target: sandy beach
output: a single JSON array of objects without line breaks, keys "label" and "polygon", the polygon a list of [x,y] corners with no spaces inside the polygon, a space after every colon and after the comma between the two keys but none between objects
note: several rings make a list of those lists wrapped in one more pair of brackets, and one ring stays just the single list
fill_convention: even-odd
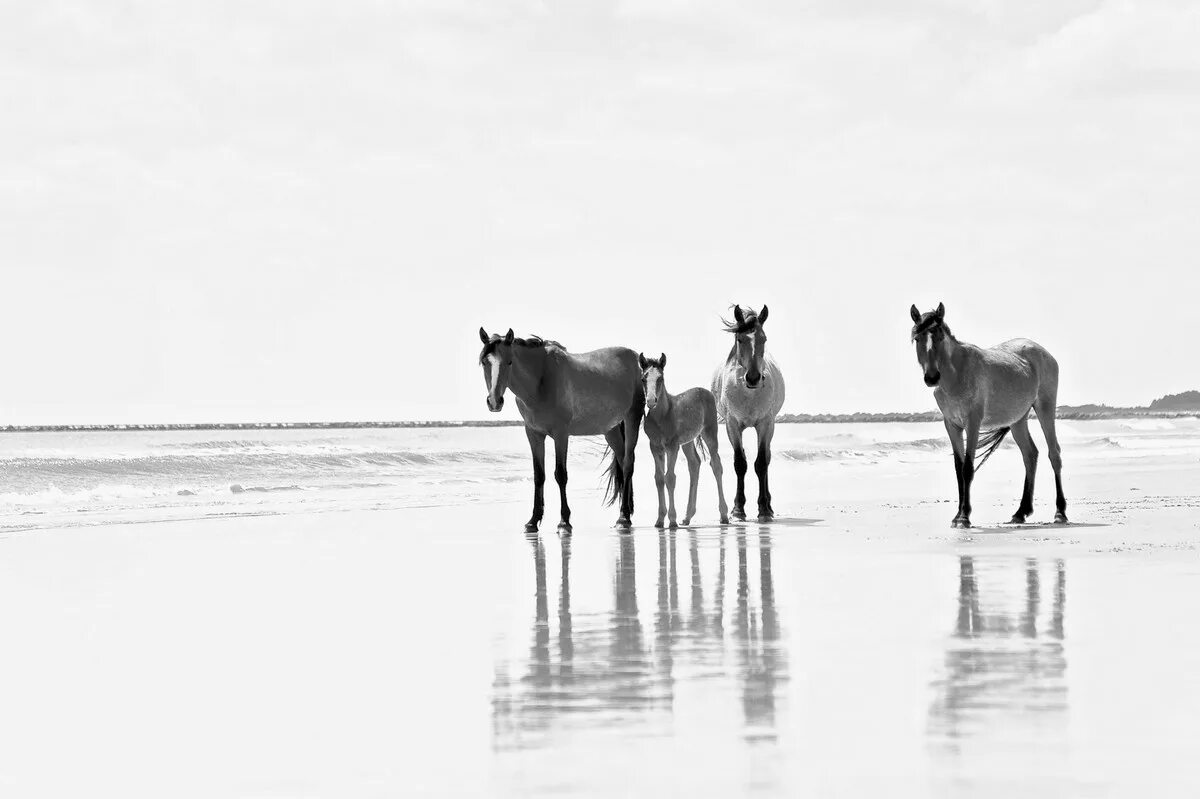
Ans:
[{"label": "sandy beach", "polygon": [[[309,505],[267,493],[188,505],[128,507],[72,525],[66,511],[30,515],[11,500],[0,550],[0,790],[6,796],[195,796],[604,795],[1189,796],[1200,790],[1200,629],[1193,623],[1200,609],[1200,422],[1063,425],[1071,526],[1004,526],[1020,495],[1021,459],[1006,447],[979,473],[974,530],[950,530],[954,473],[935,426],[844,431],[831,426],[785,426],[776,440],[775,523],[717,526],[711,476],[703,476],[695,528],[655,531],[648,457],[638,474],[636,531],[618,536],[598,496],[599,453],[583,445],[572,454],[575,536],[524,536],[529,489],[520,430],[489,430],[479,452],[512,452],[511,479],[477,482],[418,508],[422,482],[395,483],[348,503],[311,491]],[[1052,476],[1040,471],[1035,520],[1051,518]],[[868,434],[872,446],[838,444]]]}]

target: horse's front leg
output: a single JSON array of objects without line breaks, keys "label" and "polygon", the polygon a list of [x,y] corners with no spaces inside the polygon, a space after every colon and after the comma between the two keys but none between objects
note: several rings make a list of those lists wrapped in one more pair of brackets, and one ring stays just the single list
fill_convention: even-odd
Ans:
[{"label": "horse's front leg", "polygon": [[952,527],[965,528],[971,528],[970,515],[972,510],[970,498],[970,492],[975,470],[975,460],[981,424],[981,420],[977,418],[970,418],[964,430],[961,489],[962,495],[960,511],[956,520],[952,523]]},{"label": "horse's front leg", "polygon": [[534,491],[533,508],[531,517],[524,527],[526,532],[537,532],[544,513],[545,452],[545,443],[546,435],[526,427],[526,432],[531,451],[533,464]]},{"label": "horse's front leg", "polygon": [[963,433],[963,428],[952,422],[947,418],[943,419],[952,446],[956,478],[956,484],[958,495],[958,504],[955,517],[953,518],[951,526],[955,528],[960,526],[959,523],[963,515],[963,464],[964,460]]},{"label": "horse's front leg", "polygon": [[731,417],[726,420],[726,430],[733,449],[736,480],[736,489],[733,508],[730,515],[734,518],[745,521],[745,476],[747,468],[747,462],[742,442],[744,428],[740,423]]},{"label": "horse's front leg", "polygon": [[554,436],[555,450],[555,477],[560,493],[560,522],[557,529],[560,534],[569,535],[572,531],[570,520],[571,513],[568,502],[566,490],[568,481],[567,460],[569,436],[564,434]]},{"label": "horse's front leg", "polygon": [[676,445],[667,448],[666,455],[666,485],[668,496],[668,515],[670,530],[678,527],[675,501],[676,473],[675,469],[680,448]]},{"label": "horse's front leg", "polygon": [[654,474],[658,500],[658,510],[655,524],[655,528],[663,529],[666,516],[665,469],[665,451],[660,445],[651,444],[651,451],[654,464]]},{"label": "horse's front leg", "polygon": [[769,488],[768,474],[771,457],[771,444],[775,424],[774,419],[759,422],[756,426],[756,430],[758,442],[758,453],[755,463],[755,469],[759,484],[758,513],[758,522],[770,522],[774,516]]}]

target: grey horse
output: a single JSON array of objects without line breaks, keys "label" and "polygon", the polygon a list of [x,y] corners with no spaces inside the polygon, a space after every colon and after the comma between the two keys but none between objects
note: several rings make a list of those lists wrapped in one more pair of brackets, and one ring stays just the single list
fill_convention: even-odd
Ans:
[{"label": "grey horse", "polygon": [[716,399],[719,418],[725,423],[728,436],[733,447],[737,484],[732,517],[745,520],[745,477],[747,462],[742,440],[744,430],[749,427],[755,428],[758,442],[758,454],[754,464],[759,483],[758,522],[768,522],[774,517],[768,480],[768,470],[771,458],[771,445],[776,419],[785,399],[786,389],[782,373],[774,359],[765,353],[767,337],[762,328],[768,317],[768,308],[764,305],[761,312],[734,306],[734,321],[725,321],[725,330],[735,335],[735,342],[726,359],[712,377],[712,391]]},{"label": "grey horse", "polygon": [[[1010,523],[1024,523],[1033,510],[1032,502],[1038,452],[1028,429],[1029,410],[1035,411],[1046,440],[1049,459],[1054,472],[1057,493],[1055,523],[1068,523],[1061,476],[1062,457],[1055,429],[1055,418],[1059,372],[1058,363],[1046,349],[1029,339],[1014,339],[986,349],[955,339],[945,321],[945,307],[940,302],[936,310],[921,314],[914,304],[909,311],[914,324],[911,335],[927,386],[934,388],[934,397],[943,414],[945,427],[952,443],[959,495],[959,509],[950,526],[957,528],[970,528],[970,490],[975,472],[997,448],[1010,430],[1021,452],[1025,467],[1025,482],[1020,504]],[[982,455],[976,465],[977,451]]]}]

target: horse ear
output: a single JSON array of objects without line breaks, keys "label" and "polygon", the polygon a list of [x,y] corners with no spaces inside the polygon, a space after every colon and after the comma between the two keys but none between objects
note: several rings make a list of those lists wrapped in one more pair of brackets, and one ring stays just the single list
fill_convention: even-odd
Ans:
[{"label": "horse ear", "polygon": [[935,313],[937,318],[940,320],[944,318],[945,312],[944,304],[940,302],[938,306]]},{"label": "horse ear", "polygon": [[735,319],[739,325],[744,324],[744,316],[739,304],[734,306],[734,315]]},{"label": "horse ear", "polygon": [[764,305],[758,317],[760,327],[767,319],[768,313],[768,306]]},{"label": "horse ear", "polygon": [[665,369],[666,361],[666,357],[665,353],[660,353],[659,366],[660,369]]},{"label": "horse ear", "polygon": [[647,367],[647,360],[644,355],[644,354],[639,352],[638,357],[638,361],[640,369],[644,371]]},{"label": "horse ear", "polygon": [[912,319],[914,323],[919,323],[921,316],[920,312],[914,303],[910,308],[910,314]]},{"label": "horse ear", "polygon": [[487,344],[489,343],[490,339],[483,326],[479,327],[479,333],[482,343]]},{"label": "horse ear", "polygon": [[504,343],[507,345],[512,345],[514,338],[514,331],[510,328],[507,332],[504,339]]}]

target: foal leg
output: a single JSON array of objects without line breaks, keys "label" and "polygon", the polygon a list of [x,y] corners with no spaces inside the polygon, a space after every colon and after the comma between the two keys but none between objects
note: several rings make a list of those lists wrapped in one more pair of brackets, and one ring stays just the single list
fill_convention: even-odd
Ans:
[{"label": "foal leg", "polygon": [[975,460],[981,424],[981,418],[969,419],[964,431],[961,489],[962,494],[961,507],[958,517],[952,523],[952,527],[965,528],[971,528],[970,517],[971,509],[970,491],[975,469]]},{"label": "foal leg", "polygon": [[571,511],[568,504],[566,490],[568,478],[567,469],[567,459],[569,436],[565,434],[554,437],[555,449],[555,476],[560,492],[560,522],[557,529],[560,534],[569,535],[572,531],[570,520]]},{"label": "foal leg", "polygon": [[1045,436],[1048,450],[1048,456],[1055,475],[1056,491],[1056,512],[1053,523],[1060,524],[1067,524],[1066,503],[1062,485],[1061,472],[1062,464],[1061,451],[1055,429],[1055,418],[1056,404],[1053,398],[1040,398],[1035,406],[1040,425]]},{"label": "foal leg", "polygon": [[1019,507],[1009,523],[1023,524],[1033,510],[1032,500],[1033,498],[1038,452],[1028,428],[1028,416],[1010,427],[1013,438],[1021,452],[1025,467],[1025,478],[1023,492]]},{"label": "foal leg", "polygon": [[655,481],[658,498],[658,511],[654,527],[663,529],[666,515],[665,476],[665,450],[659,445],[651,444],[651,451],[655,473]]},{"label": "foal leg", "polygon": [[755,462],[755,469],[759,484],[758,513],[758,522],[766,522],[772,520],[774,516],[768,482],[768,471],[771,458],[770,446],[773,435],[775,423],[773,418],[768,420],[759,422],[756,426],[756,430],[758,442],[758,455]]},{"label": "foal leg", "polygon": [[532,516],[525,525],[525,531],[531,533],[537,532],[543,516],[544,502],[545,464],[545,434],[526,428],[526,433],[531,451],[533,463],[534,493]]},{"label": "foal leg", "polygon": [[689,471],[689,492],[688,503],[683,522],[684,526],[688,526],[695,515],[701,458],[698,453],[694,442],[689,442],[682,447]]},{"label": "foal leg", "polygon": [[668,516],[670,529],[678,528],[675,501],[676,474],[675,469],[679,451],[679,446],[673,446],[666,449],[666,486],[668,494]]},{"label": "foal leg", "polygon": [[726,428],[734,453],[734,463],[736,478],[736,491],[731,516],[740,520],[745,520],[745,476],[747,468],[747,462],[743,446],[742,439],[744,428],[740,423],[731,417],[726,420]]}]

